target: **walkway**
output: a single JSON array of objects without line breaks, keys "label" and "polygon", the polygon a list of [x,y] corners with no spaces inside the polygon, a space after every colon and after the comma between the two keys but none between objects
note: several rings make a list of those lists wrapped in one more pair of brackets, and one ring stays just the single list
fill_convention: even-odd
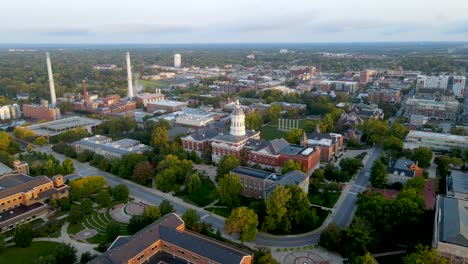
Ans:
[{"label": "walkway", "polygon": [[33,241],[45,241],[63,243],[71,244],[73,246],[77,249],[77,257],[80,258],[82,254],[86,252],[90,252],[92,254],[97,254],[95,255],[101,254],[101,253],[93,249],[99,245],[97,244],[92,244],[82,243],[77,241],[70,238],[67,232],[68,227],[70,222],[66,222],[61,228],[61,236],[58,238],[34,238]]}]

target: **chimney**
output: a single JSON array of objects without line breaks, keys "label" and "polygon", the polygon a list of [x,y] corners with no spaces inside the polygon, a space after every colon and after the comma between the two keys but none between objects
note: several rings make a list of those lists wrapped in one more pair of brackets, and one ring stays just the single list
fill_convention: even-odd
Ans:
[{"label": "chimney", "polygon": [[51,105],[55,106],[56,102],[56,98],[54,82],[53,77],[51,62],[49,53],[47,51],[46,56],[47,67],[49,82],[50,93],[51,99]]},{"label": "chimney", "polygon": [[87,106],[88,100],[88,96],[86,86],[86,80],[82,80],[83,93],[84,101],[84,105]]},{"label": "chimney", "polygon": [[128,52],[126,52],[126,56],[127,72],[128,90],[128,92],[127,97],[131,100],[134,96],[133,90],[132,77],[131,66],[130,57],[130,53]]}]

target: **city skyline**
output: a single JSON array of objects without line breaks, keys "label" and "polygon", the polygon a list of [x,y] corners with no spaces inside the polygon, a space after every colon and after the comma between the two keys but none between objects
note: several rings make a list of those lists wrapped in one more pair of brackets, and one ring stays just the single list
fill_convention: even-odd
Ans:
[{"label": "city skyline", "polygon": [[269,43],[345,42],[375,42],[438,41],[462,41],[468,39],[468,20],[462,12],[468,8],[468,3],[460,0],[446,0],[443,6],[434,0],[427,1],[417,0],[409,3],[399,0],[388,3],[376,3],[372,1],[330,1],[318,4],[306,1],[269,1],[268,5],[261,1],[241,1],[221,3],[210,0],[193,2],[186,1],[158,3],[146,0],[134,1],[130,3],[122,1],[104,1],[94,2],[87,0],[74,3],[65,3],[55,0],[39,3],[24,0],[6,3],[0,22],[0,34],[2,34],[2,43],[150,43]]}]

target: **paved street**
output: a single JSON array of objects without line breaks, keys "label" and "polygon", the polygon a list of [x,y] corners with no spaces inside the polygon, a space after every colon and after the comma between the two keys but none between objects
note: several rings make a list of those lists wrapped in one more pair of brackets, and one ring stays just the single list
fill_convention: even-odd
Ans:
[{"label": "paved street", "polygon": [[[111,187],[122,183],[128,186],[130,190],[130,194],[135,198],[151,204],[159,205],[164,198],[172,202],[177,214],[182,215],[187,209],[192,208],[197,210],[204,222],[212,224],[214,228],[223,232],[224,220],[223,218],[184,202],[180,199],[154,189],[148,188],[118,177],[93,167],[86,163],[82,163],[74,160],[76,172],[74,174],[66,176],[66,180],[85,176],[100,175],[104,176]],[[330,221],[338,224],[342,228],[348,225],[352,220],[356,208],[357,194],[363,191],[368,184],[369,180],[368,176],[371,167],[374,160],[380,156],[381,148],[373,148],[368,150],[369,156],[363,168],[357,176],[354,182],[349,185],[344,191],[337,204],[331,217],[327,218],[324,228]],[[259,246],[284,247],[298,247],[318,243],[322,229],[306,234],[295,236],[273,236],[263,233],[258,233],[255,244]],[[67,157],[53,151],[49,146],[36,148],[36,151],[40,151],[52,154],[59,160],[62,161]],[[225,232],[224,236],[229,236]],[[230,238],[234,239],[235,235]]]}]

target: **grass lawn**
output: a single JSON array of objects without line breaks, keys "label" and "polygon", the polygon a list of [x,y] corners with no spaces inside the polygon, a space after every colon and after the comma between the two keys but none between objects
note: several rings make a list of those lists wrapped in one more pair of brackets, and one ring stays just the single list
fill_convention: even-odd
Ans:
[{"label": "grass lawn", "polygon": [[160,88],[167,87],[171,84],[169,82],[165,82],[160,80],[138,80],[139,84],[146,88]]},{"label": "grass lawn", "polygon": [[[342,193],[338,192],[327,192],[328,194],[317,192],[319,193],[309,193],[308,195],[309,201],[313,204],[319,205],[327,207],[332,208]],[[326,196],[326,195],[328,195],[328,200]]]},{"label": "grass lawn", "polygon": [[206,210],[213,213],[227,218],[230,215],[231,211],[229,208],[221,208],[213,207],[209,207],[204,209]]},{"label": "grass lawn", "polygon": [[201,189],[191,198],[189,195],[187,190],[181,191],[174,194],[175,196],[180,198],[184,200],[185,202],[196,205],[202,207],[210,204],[216,200],[217,198],[216,187],[212,181],[210,179],[206,178],[202,178],[201,181]]},{"label": "grass lawn", "polygon": [[46,242],[40,241],[42,242],[33,242],[29,247],[23,248],[14,246],[5,248],[3,252],[0,255],[0,263],[17,264],[24,264],[33,263],[41,256],[45,256],[51,254],[55,248],[59,245],[59,243],[53,242]]},{"label": "grass lawn", "polygon": [[81,222],[77,224],[74,224],[70,223],[68,227],[67,232],[69,234],[75,234],[79,232],[84,229],[83,224],[82,226]]},{"label": "grass lawn", "polygon": [[[278,128],[278,120],[276,120],[270,122],[261,128],[260,133],[261,138],[266,140],[270,140],[278,138],[285,138],[286,136],[287,131],[279,131]],[[298,124],[299,129],[303,129],[306,119],[299,119]]]}]

